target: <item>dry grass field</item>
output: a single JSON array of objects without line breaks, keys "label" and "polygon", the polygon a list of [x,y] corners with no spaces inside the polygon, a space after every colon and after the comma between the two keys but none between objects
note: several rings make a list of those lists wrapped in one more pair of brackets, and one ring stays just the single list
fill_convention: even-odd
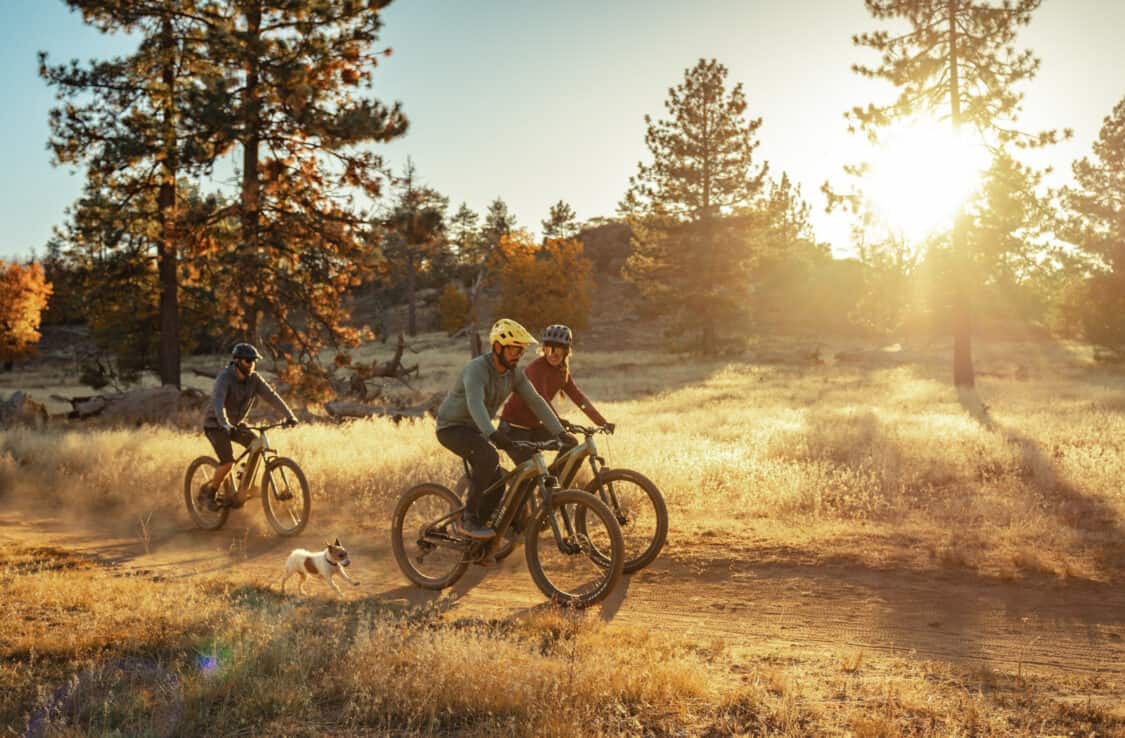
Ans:
[{"label": "dry grass field", "polygon": [[[460,466],[434,439],[433,420],[308,424],[273,436],[274,443],[300,463],[312,483],[313,521],[297,544],[312,547],[332,532],[350,539],[363,586],[338,603],[313,584],[309,598],[280,595],[272,580],[291,543],[274,541],[259,510],[249,505],[216,534],[192,531],[182,504],[182,472],[189,460],[210,450],[201,434],[170,427],[106,428],[56,424],[49,431],[0,431],[0,720],[0,733],[43,735],[855,735],[1125,735],[1125,374],[1096,366],[1082,346],[1029,342],[977,344],[978,394],[959,396],[949,385],[948,348],[855,352],[815,363],[794,344],[758,345],[741,355],[706,361],[655,351],[577,353],[573,365],[581,386],[620,430],[600,443],[611,465],[638,469],[658,483],[667,499],[672,526],[664,553],[601,611],[572,616],[542,605],[521,564],[486,576],[477,587],[429,599],[409,590],[387,553],[386,528],[396,496],[418,480],[453,483]],[[447,389],[466,357],[463,345],[429,334],[418,340],[421,394]],[[0,374],[0,395],[20,387],[45,397],[63,375]]]}]

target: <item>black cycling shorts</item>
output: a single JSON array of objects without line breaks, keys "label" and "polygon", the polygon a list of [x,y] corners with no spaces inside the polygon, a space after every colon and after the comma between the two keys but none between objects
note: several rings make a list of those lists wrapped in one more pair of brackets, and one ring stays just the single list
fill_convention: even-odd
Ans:
[{"label": "black cycling shorts", "polygon": [[232,445],[232,441],[236,442],[246,448],[256,437],[254,432],[244,427],[235,427],[229,432],[220,428],[204,428],[204,432],[216,453],[221,464],[234,463],[234,457]]}]

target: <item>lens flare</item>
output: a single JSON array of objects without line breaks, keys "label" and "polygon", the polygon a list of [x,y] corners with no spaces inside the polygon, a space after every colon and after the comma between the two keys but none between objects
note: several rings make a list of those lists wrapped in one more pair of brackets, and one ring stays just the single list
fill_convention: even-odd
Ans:
[{"label": "lens flare", "polygon": [[893,129],[876,147],[870,163],[870,174],[864,185],[864,193],[869,203],[889,226],[915,242],[948,225],[960,206],[976,189],[989,160],[987,149],[966,130],[957,136],[948,123],[943,125],[931,120],[920,120]]}]

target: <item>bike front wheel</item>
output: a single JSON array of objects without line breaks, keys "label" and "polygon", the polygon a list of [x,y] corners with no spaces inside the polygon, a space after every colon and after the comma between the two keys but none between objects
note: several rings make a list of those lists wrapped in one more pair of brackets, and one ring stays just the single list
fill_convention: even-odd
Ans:
[{"label": "bike front wheel", "polygon": [[208,504],[209,500],[202,490],[203,485],[211,482],[219,463],[215,458],[203,456],[195,459],[189,465],[185,474],[184,491],[185,505],[194,523],[200,528],[206,530],[217,530],[224,525],[229,515],[230,509],[226,505],[213,510]]},{"label": "bike front wheel", "polygon": [[420,484],[406,491],[397,504],[392,518],[391,539],[392,549],[399,568],[410,581],[424,589],[439,590],[453,585],[467,570],[468,564],[465,560],[464,544],[452,533],[452,523],[462,508],[459,498],[446,487],[436,484]]},{"label": "bike front wheel", "polygon": [[[529,570],[535,583],[548,598],[560,605],[584,609],[601,601],[610,594],[621,578],[625,557],[625,550],[620,527],[610,510],[597,498],[581,490],[568,489],[552,492],[550,505],[542,505],[529,524],[525,537],[525,554]],[[580,518],[585,522],[580,531],[576,523]]]},{"label": "bike front wheel", "polygon": [[[624,573],[633,573],[645,567],[655,559],[665,544],[668,528],[668,514],[663,496],[654,483],[640,473],[626,469],[607,469],[586,485],[586,490],[606,504],[614,515],[620,526],[625,544],[626,558],[624,566]],[[608,553],[598,550],[595,555],[603,565],[608,559]],[[579,530],[584,530],[585,518],[580,517],[577,522]]]},{"label": "bike front wheel", "polygon": [[266,518],[270,525],[278,535],[285,537],[293,536],[301,532],[307,524],[310,516],[311,502],[308,483],[302,470],[292,459],[281,457],[270,460],[266,465],[261,484],[261,497]]}]

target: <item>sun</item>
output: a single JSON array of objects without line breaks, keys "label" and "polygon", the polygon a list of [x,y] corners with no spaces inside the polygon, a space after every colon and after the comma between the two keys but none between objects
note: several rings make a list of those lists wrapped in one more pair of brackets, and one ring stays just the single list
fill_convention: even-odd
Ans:
[{"label": "sun", "polygon": [[890,227],[914,243],[948,224],[960,205],[977,187],[988,160],[987,149],[970,135],[955,136],[951,126],[926,119],[891,128],[870,154],[870,173],[862,186],[867,202]]}]

